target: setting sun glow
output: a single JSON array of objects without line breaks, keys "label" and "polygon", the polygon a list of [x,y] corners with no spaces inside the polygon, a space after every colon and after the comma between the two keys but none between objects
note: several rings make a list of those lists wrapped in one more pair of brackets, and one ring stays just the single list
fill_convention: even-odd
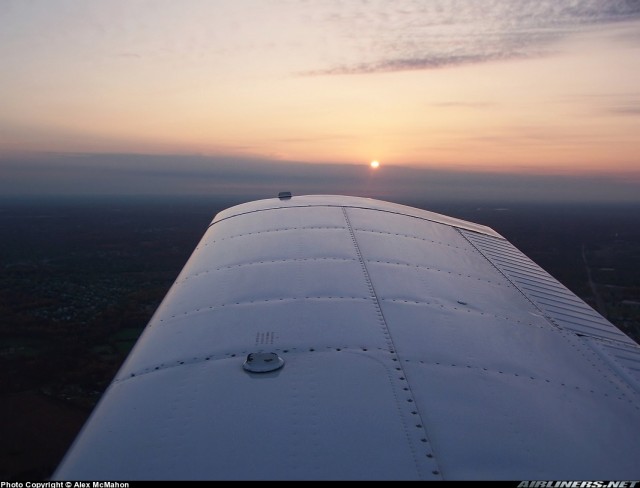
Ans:
[{"label": "setting sun glow", "polygon": [[[123,174],[160,175],[168,192],[177,191],[178,179],[188,190],[209,194],[219,175],[237,174],[237,182],[276,170],[299,177],[293,165],[307,164],[301,172],[350,170],[368,175],[365,181],[404,177],[415,171],[441,175],[450,172],[454,181],[473,175],[516,198],[522,194],[499,178],[547,177],[558,182],[582,178],[629,187],[628,198],[636,202],[640,195],[640,13],[638,0],[550,0],[354,2],[320,2],[233,0],[164,2],[94,1],[81,0],[14,2],[0,0],[0,58],[3,68],[0,95],[0,197],[18,192],[96,192],[106,184],[136,193],[142,190]],[[313,178],[319,191],[330,191]],[[271,181],[255,180],[258,189]],[[621,193],[610,191],[611,198],[621,199]],[[51,176],[61,185],[53,190]],[[224,180],[235,192],[240,187]]]}]

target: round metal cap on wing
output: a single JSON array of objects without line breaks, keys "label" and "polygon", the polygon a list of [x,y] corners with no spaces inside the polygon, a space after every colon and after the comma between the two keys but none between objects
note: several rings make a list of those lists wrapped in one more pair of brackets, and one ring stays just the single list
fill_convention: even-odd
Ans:
[{"label": "round metal cap on wing", "polygon": [[256,373],[263,373],[275,371],[283,367],[284,365],[284,360],[275,353],[271,352],[272,353],[249,353],[243,365],[243,369],[249,372]]}]

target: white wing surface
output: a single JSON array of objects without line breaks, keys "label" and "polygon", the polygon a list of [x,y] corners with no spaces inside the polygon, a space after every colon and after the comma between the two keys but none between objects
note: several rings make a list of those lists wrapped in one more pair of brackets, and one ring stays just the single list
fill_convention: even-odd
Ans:
[{"label": "white wing surface", "polygon": [[216,217],[54,476],[60,479],[640,479],[640,347],[495,232],[487,227],[417,209],[375,200],[338,196],[308,196],[252,202],[228,209]]}]

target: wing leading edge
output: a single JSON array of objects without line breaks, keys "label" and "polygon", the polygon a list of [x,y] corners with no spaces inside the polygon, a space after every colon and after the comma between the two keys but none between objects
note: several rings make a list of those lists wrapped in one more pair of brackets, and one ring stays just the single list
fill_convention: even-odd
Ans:
[{"label": "wing leading edge", "polygon": [[[250,202],[218,214],[56,472],[54,479],[636,479],[640,477],[639,347],[499,235],[487,227],[404,206],[368,199],[337,196],[308,196]],[[264,374],[242,368],[248,357],[271,360],[255,353],[273,353],[285,366]]]}]

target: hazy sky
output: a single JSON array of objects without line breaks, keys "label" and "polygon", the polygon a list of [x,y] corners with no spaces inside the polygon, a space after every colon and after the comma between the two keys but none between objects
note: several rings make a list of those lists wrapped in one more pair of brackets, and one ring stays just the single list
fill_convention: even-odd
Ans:
[{"label": "hazy sky", "polygon": [[[25,185],[43,183],[48,168],[94,165],[95,154],[209,156],[209,169],[219,174],[221,161],[254,161],[262,169],[275,161],[365,165],[374,158],[381,162],[380,175],[386,166],[426,168],[433,171],[574,176],[592,178],[601,175],[640,187],[640,0],[317,0],[0,0],[0,180],[0,191],[10,191],[21,178]],[[177,164],[172,173],[194,172],[193,157]],[[84,154],[66,166],[59,155]],[[131,171],[137,160],[131,157],[121,169]],[[158,158],[160,171],[167,171],[167,158]]]}]

